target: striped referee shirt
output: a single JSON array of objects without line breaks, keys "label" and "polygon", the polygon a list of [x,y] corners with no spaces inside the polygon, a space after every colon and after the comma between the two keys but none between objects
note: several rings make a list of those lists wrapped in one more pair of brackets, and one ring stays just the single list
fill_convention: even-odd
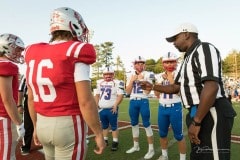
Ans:
[{"label": "striped referee shirt", "polygon": [[184,59],[178,72],[175,79],[175,83],[180,85],[180,91],[183,103],[186,108],[190,108],[193,105],[199,105],[201,92],[204,86],[204,81],[217,81],[219,86],[218,92],[216,96],[216,100],[218,98],[225,97],[223,86],[222,77],[222,67],[220,53],[216,47],[211,44],[206,42],[202,42],[198,40],[193,43],[193,44],[185,54]]},{"label": "striped referee shirt", "polygon": [[24,77],[23,76],[20,82],[18,90],[19,92],[23,92],[24,96],[28,95],[27,94],[27,89],[26,78]]}]

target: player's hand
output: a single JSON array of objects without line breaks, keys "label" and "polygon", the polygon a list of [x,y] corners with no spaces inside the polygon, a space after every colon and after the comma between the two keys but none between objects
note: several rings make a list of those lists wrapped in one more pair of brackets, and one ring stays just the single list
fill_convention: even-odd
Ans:
[{"label": "player's hand", "polygon": [[138,76],[138,80],[143,80],[144,79],[144,75],[140,74]]},{"label": "player's hand", "polygon": [[33,137],[33,138],[35,145],[40,146],[41,146],[41,144],[37,136],[36,130],[34,128]]},{"label": "player's hand", "polygon": [[18,109],[18,113],[21,114],[23,114],[23,108],[24,107],[20,106],[16,109]]},{"label": "player's hand", "polygon": [[132,75],[131,80],[129,81],[133,82],[138,80],[138,75]]},{"label": "player's hand", "polygon": [[100,135],[96,135],[95,139],[96,143],[96,149],[94,149],[94,152],[97,154],[102,154],[106,146],[106,143],[105,142],[102,134],[98,134]]},{"label": "player's hand", "polygon": [[16,127],[18,135],[18,139],[16,140],[20,141],[19,140],[24,138],[25,132],[24,123],[19,124],[21,125],[16,125]]},{"label": "player's hand", "polygon": [[189,126],[188,132],[188,136],[190,140],[190,142],[196,144],[200,144],[201,142],[199,138],[198,139],[198,135],[200,131],[201,126],[196,126],[192,124]]},{"label": "player's hand", "polygon": [[117,106],[113,106],[112,110],[111,110],[113,114],[117,114]]},{"label": "player's hand", "polygon": [[151,91],[153,87],[153,84],[149,83],[151,82],[145,81],[140,81],[140,85],[143,90]]}]

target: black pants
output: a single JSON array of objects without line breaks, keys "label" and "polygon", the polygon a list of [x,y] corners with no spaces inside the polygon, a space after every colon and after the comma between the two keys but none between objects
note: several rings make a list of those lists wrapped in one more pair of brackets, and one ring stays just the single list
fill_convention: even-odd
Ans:
[{"label": "black pants", "polygon": [[[234,120],[235,115],[236,117],[236,113],[234,110],[232,106],[226,98],[216,99],[214,106],[207,114],[202,121],[202,123],[198,137],[201,141],[200,145],[191,144],[191,148],[190,159],[193,160],[230,160],[231,142],[231,132]],[[189,112],[186,116],[186,121],[188,128],[191,123],[192,119],[190,117]],[[217,153],[216,154],[218,158],[214,158],[214,153]]]},{"label": "black pants", "polygon": [[24,109],[23,116],[24,121],[25,135],[24,137],[25,145],[22,146],[22,149],[25,150],[30,150],[31,146],[31,143],[33,134],[33,130],[34,130],[32,121],[29,113],[28,104],[28,100],[27,96],[24,96],[24,107],[23,105]]}]

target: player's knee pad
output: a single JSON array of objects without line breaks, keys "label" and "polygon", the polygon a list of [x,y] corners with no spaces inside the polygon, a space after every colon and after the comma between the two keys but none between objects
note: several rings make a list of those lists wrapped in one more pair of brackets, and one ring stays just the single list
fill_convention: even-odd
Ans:
[{"label": "player's knee pad", "polygon": [[143,122],[143,126],[146,128],[148,128],[150,126],[150,122],[148,120],[147,122]]},{"label": "player's knee pad", "polygon": [[139,125],[134,125],[136,126],[132,126],[132,133],[133,137],[139,137]]},{"label": "player's knee pad", "polygon": [[174,136],[177,141],[181,141],[183,138],[183,134],[179,134],[175,135],[174,133]]},{"label": "player's knee pad", "polygon": [[151,126],[150,126],[146,128],[145,129],[147,137],[153,136],[153,132]]}]

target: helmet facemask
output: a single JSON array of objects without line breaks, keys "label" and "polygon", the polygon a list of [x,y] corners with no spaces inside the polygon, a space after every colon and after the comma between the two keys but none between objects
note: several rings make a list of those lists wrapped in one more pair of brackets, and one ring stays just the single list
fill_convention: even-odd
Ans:
[{"label": "helmet facemask", "polygon": [[139,56],[135,58],[132,63],[133,63],[134,67],[134,69],[136,72],[136,74],[138,74],[145,70],[145,62],[146,62],[145,58],[141,57],[143,56]]},{"label": "helmet facemask", "polygon": [[177,65],[177,61],[175,60],[171,60],[173,61],[163,61],[163,66],[164,70],[168,71],[169,72],[174,72],[172,71],[176,70]]},{"label": "helmet facemask", "polygon": [[137,73],[135,74],[138,74],[145,70],[145,62],[139,61],[140,62],[135,62],[134,64],[134,68]]},{"label": "helmet facemask", "polygon": [[110,82],[108,81],[113,81],[114,77],[114,70],[110,67],[109,66],[107,67],[103,70],[103,77],[105,81]]},{"label": "helmet facemask", "polygon": [[111,81],[113,81],[114,77],[114,73],[104,73],[103,76],[104,80],[108,82]]},{"label": "helmet facemask", "polygon": [[162,59],[163,67],[166,71],[173,72],[175,69],[176,71],[178,57],[177,56],[177,55],[171,52],[168,52],[168,53],[164,55]]}]

